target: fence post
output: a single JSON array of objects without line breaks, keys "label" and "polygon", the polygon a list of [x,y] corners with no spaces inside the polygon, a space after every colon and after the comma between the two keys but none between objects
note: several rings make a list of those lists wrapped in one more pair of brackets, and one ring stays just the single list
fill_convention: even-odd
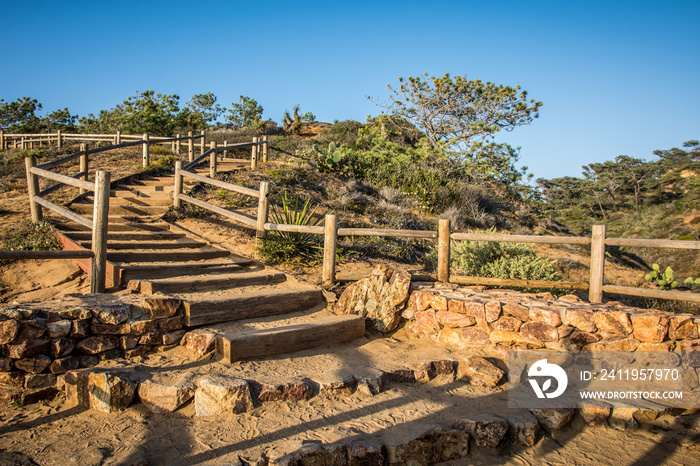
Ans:
[{"label": "fence post", "polygon": [[41,221],[43,217],[42,207],[34,201],[34,197],[38,195],[39,191],[39,183],[38,176],[32,173],[31,172],[31,168],[35,166],[36,162],[34,156],[25,157],[25,165],[30,206],[31,218],[33,222],[37,223]]},{"label": "fence post", "polygon": [[201,149],[200,156],[204,154],[205,152],[206,139],[205,135],[205,131],[201,131]]},{"label": "fence post", "polygon": [[[223,160],[223,159],[227,158],[228,154],[228,150],[225,149],[222,154],[222,162]],[[225,148],[226,147],[228,146],[228,142],[225,140],[224,140],[223,144]]]},{"label": "fence post", "polygon": [[119,130],[117,130],[116,135],[116,140],[115,144],[121,144],[121,131]]},{"label": "fence post", "polygon": [[147,134],[143,134],[143,159],[142,164],[143,168],[145,168],[149,165],[150,161],[149,144],[149,135]]},{"label": "fence post", "polygon": [[325,217],[324,242],[323,271],[323,284],[326,286],[330,286],[334,284],[335,280],[335,266],[336,256],[337,234],[337,216],[328,213]]},{"label": "fence post", "polygon": [[0,151],[4,151],[5,149],[5,142],[4,131],[2,130],[0,130]]},{"label": "fence post", "polygon": [[176,135],[177,140],[176,142],[176,146],[175,153],[179,155],[181,151],[181,140],[180,142],[181,135],[182,134],[178,133]]},{"label": "fence post", "polygon": [[210,155],[210,178],[215,178],[217,171],[217,145],[216,141],[212,141],[210,144],[210,148],[212,151]]},{"label": "fence post", "polygon": [[91,293],[104,293],[105,288],[107,253],[108,227],[108,219],[110,188],[110,172],[101,171],[97,171],[95,175],[94,207],[93,214],[92,241],[93,260],[91,269],[90,286]]},{"label": "fence post", "polygon": [[605,252],[606,225],[593,225],[592,229],[591,244],[590,274],[589,291],[589,301],[592,303],[602,303],[604,278]]},{"label": "fence post", "polygon": [[21,138],[21,149],[24,150],[25,150],[25,139],[23,135]]},{"label": "fence post", "polygon": [[[57,145],[58,149],[61,149],[62,147],[62,136],[60,128],[58,131],[57,129]],[[49,144],[50,146],[50,143]]]},{"label": "fence post", "polygon": [[450,268],[450,219],[440,219],[438,229],[438,281],[447,283],[449,282]]},{"label": "fence post", "polygon": [[192,162],[194,158],[193,138],[193,134],[190,130],[188,133],[188,162]]},{"label": "fence post", "polygon": [[182,186],[183,182],[181,173],[180,172],[182,169],[182,161],[175,161],[175,172],[174,176],[175,180],[173,200],[174,198],[173,205],[175,209],[181,209],[182,202],[179,196],[182,192]]},{"label": "fence post", "polygon": [[[89,148],[87,143],[80,143],[80,150],[82,153],[80,157],[80,172],[85,174],[81,176],[82,180],[88,181],[88,152]],[[82,194],[86,192],[85,188],[80,188],[78,193]]]},{"label": "fence post", "polygon": [[269,195],[269,182],[265,181],[260,183],[259,201],[257,217],[256,237],[262,239],[266,238],[266,231],[264,228],[265,223],[267,223],[269,204],[268,193]]},{"label": "fence post", "polygon": [[262,136],[263,143],[262,150],[262,159],[263,163],[269,162],[268,161],[268,152],[269,146],[268,137],[269,136],[266,135]]},{"label": "fence post", "polygon": [[[257,168],[257,154],[256,150],[257,146],[255,144],[251,146],[251,169],[253,170]],[[253,141],[254,144],[256,141],[256,139],[254,136]]]}]

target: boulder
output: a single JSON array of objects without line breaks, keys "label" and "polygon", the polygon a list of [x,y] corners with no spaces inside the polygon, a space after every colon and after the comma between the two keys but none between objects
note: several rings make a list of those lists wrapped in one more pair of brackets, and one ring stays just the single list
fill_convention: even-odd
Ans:
[{"label": "boulder", "polygon": [[17,320],[5,320],[0,322],[0,345],[9,343],[13,341],[18,336],[20,326]]},{"label": "boulder", "polygon": [[575,410],[571,408],[543,408],[541,409],[530,409],[531,413],[536,417],[540,425],[545,427],[550,430],[558,430],[563,428],[569,424],[573,418]]},{"label": "boulder", "polygon": [[477,447],[495,448],[499,446],[505,437],[509,427],[508,421],[497,416],[486,414],[482,414],[459,420],[454,423],[453,428],[460,429],[466,431],[475,441]]},{"label": "boulder", "polygon": [[52,374],[61,374],[78,369],[79,365],[79,358],[69,356],[65,357],[56,359],[52,362],[50,366],[50,370]]},{"label": "boulder", "polygon": [[547,308],[543,307],[532,307],[529,312],[529,316],[531,321],[540,322],[544,323],[552,327],[559,327],[562,323],[561,318],[559,312],[552,309]]},{"label": "boulder", "polygon": [[388,463],[400,465],[426,465],[462,459],[468,455],[469,449],[469,434],[460,430],[446,430],[438,427],[430,430],[416,437],[400,442],[387,445]]},{"label": "boulder", "polygon": [[384,372],[379,372],[372,375],[365,375],[357,378],[357,386],[356,391],[360,393],[364,394],[368,396],[374,396],[378,394],[383,391],[384,387]]},{"label": "boulder", "polygon": [[662,315],[648,313],[650,314],[634,314],[630,316],[631,321],[634,328],[634,336],[639,342],[654,343],[661,343],[667,335],[669,327],[669,321],[668,317]]},{"label": "boulder", "polygon": [[127,321],[131,315],[129,303],[118,305],[99,307],[92,309],[93,316],[100,322],[104,324],[117,325]]},{"label": "boulder", "polygon": [[523,446],[533,446],[536,442],[540,432],[540,425],[536,417],[529,412],[525,411],[522,411],[509,415],[507,420],[509,425],[509,436],[513,443],[516,443]]},{"label": "boulder", "polygon": [[612,407],[610,404],[600,401],[587,401],[585,402],[579,403],[578,411],[585,422],[589,425],[602,425],[606,423],[612,411]]},{"label": "boulder", "polygon": [[520,329],[520,333],[524,336],[541,342],[553,342],[559,340],[557,329],[543,322],[525,322]]},{"label": "boulder", "polygon": [[196,416],[209,416],[224,413],[234,413],[238,414],[252,410],[254,406],[249,385],[245,380],[239,379],[228,378],[212,375],[206,375],[199,380],[197,384],[197,389],[194,396],[195,400],[195,410]]},{"label": "boulder", "polygon": [[119,339],[114,336],[101,335],[99,336],[94,336],[85,338],[79,342],[76,346],[78,350],[85,354],[93,355],[117,348],[119,347]]},{"label": "boulder", "polygon": [[12,344],[7,344],[5,347],[5,352],[6,356],[15,359],[23,359],[32,357],[36,355],[48,352],[51,344],[51,341],[47,339],[36,339],[34,340],[18,340]]},{"label": "boulder", "polygon": [[633,330],[632,324],[630,322],[628,313],[623,311],[603,311],[594,313],[594,319],[598,330],[612,334],[625,336],[631,334]]},{"label": "boulder", "polygon": [[383,451],[384,447],[382,443],[375,441],[375,442],[365,439],[359,439],[351,442],[347,447],[347,466],[366,466],[381,465],[385,464],[385,460]]},{"label": "boulder", "polygon": [[42,337],[46,332],[47,324],[45,320],[23,320],[19,322],[20,326],[19,328],[19,332],[16,338],[21,340],[26,339],[38,339]]},{"label": "boulder", "polygon": [[464,380],[470,384],[491,388],[497,386],[504,376],[505,372],[481,356],[474,355],[457,361],[457,371],[456,378]]},{"label": "boulder", "polygon": [[187,332],[182,338],[180,344],[189,350],[197,353],[200,355],[204,355],[214,350],[216,342],[216,335],[211,333],[199,333]]},{"label": "boulder", "polygon": [[671,340],[688,340],[697,339],[699,335],[698,332],[698,327],[690,316],[669,316],[669,328],[668,335]]},{"label": "boulder", "polygon": [[151,319],[171,317],[175,315],[179,309],[183,301],[174,298],[156,297],[144,298],[143,308],[146,315]]},{"label": "boulder", "polygon": [[293,382],[278,384],[273,384],[261,383],[259,392],[257,398],[260,402],[283,401],[300,401],[310,399],[313,393],[313,388],[309,383],[302,381],[296,381],[298,382]]},{"label": "boulder", "polygon": [[62,319],[54,322],[47,323],[47,328],[48,336],[52,338],[64,338],[68,336],[72,328],[72,321],[66,319]]},{"label": "boulder", "polygon": [[17,360],[14,361],[14,365],[17,369],[34,374],[40,373],[47,369],[51,365],[52,361],[51,358],[45,354],[39,354],[34,356]]},{"label": "boulder", "polygon": [[141,401],[148,410],[154,413],[168,413],[173,412],[188,401],[193,398],[196,390],[196,385],[191,375],[184,375],[177,380],[171,385],[165,385],[148,380],[143,382],[139,385],[138,394]]},{"label": "boulder", "polygon": [[90,408],[106,413],[110,413],[125,410],[132,402],[134,398],[138,384],[136,380],[130,375],[125,373],[91,372],[88,377],[88,384],[87,388]]}]

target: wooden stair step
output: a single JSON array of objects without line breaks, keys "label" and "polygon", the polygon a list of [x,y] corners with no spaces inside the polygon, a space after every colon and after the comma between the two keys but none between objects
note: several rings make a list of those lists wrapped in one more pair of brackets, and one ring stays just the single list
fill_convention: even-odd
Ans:
[{"label": "wooden stair step", "polygon": [[[130,189],[130,186],[120,186],[110,191],[110,198],[120,198],[124,197],[128,198],[147,199],[170,199],[172,202],[172,191],[149,191]],[[113,199],[110,200],[111,203]]]},{"label": "wooden stair step", "polygon": [[228,273],[247,270],[247,267],[255,264],[253,260],[244,259],[240,260],[220,260],[198,261],[172,261],[167,264],[160,262],[144,262],[116,263],[123,271],[125,282],[127,283],[131,280],[147,280],[161,278],[168,278],[201,274],[205,274]]},{"label": "wooden stair step", "polygon": [[168,293],[176,293],[218,290],[235,287],[279,283],[286,280],[286,276],[284,273],[275,271],[251,271],[253,272],[224,273],[212,275],[180,276],[173,278],[146,280],[141,281],[140,288],[142,294],[153,294],[157,292]]},{"label": "wooden stair step", "polygon": [[[107,250],[107,260],[114,262],[132,262],[179,261],[221,258],[230,255],[229,251],[213,248],[200,248],[196,249],[182,249],[160,250]],[[167,267],[167,264],[162,265]]]},{"label": "wooden stair step", "polygon": [[324,301],[322,290],[314,288],[288,289],[278,289],[258,290],[241,293],[235,296],[219,295],[209,296],[205,294],[183,296],[185,307],[185,322],[187,326],[194,326],[277,315],[306,310]]},{"label": "wooden stair step", "polygon": [[363,337],[365,332],[365,318],[354,315],[327,317],[322,319],[281,327],[248,331],[243,334],[230,336],[220,334],[217,338],[216,347],[217,355],[221,357],[223,362],[230,363],[246,359],[259,358],[298,351],[326,345],[342,343]]},{"label": "wooden stair step", "polygon": [[[124,196],[116,196],[110,197],[109,204],[111,206],[119,206],[123,205],[128,206],[134,205],[135,206],[169,206],[173,204],[173,200],[170,196],[150,197],[143,197],[135,196],[133,192],[130,197]],[[86,202],[90,203],[94,202],[92,196],[87,196],[85,199]]]},{"label": "wooden stair step", "polygon": [[[132,222],[124,221],[126,222],[110,223],[108,229],[110,233],[117,231],[129,231],[142,232],[146,231],[161,232],[170,232],[170,224],[163,222],[154,222],[150,223],[142,222]],[[78,223],[72,222],[63,222],[55,224],[56,228],[65,232],[80,232],[91,231],[90,228]]]},{"label": "wooden stair step", "polygon": [[168,193],[174,191],[174,186],[162,185],[119,185],[114,189],[123,190],[127,190],[133,192],[137,192],[143,194],[155,193],[156,194]]},{"label": "wooden stair step", "polygon": [[[110,217],[113,215],[157,215],[165,213],[169,209],[169,205],[159,205],[155,206],[147,205],[115,205],[109,204],[109,211]],[[71,206],[71,210],[83,214],[92,214],[94,207],[92,203],[73,203]]]},{"label": "wooden stair step", "polygon": [[[114,241],[118,242],[129,241],[136,241],[173,240],[186,237],[185,233],[179,233],[168,231],[160,231],[146,232],[130,231],[108,232],[108,242]],[[79,241],[90,241],[92,238],[92,233],[89,231],[80,231],[76,232],[70,231],[64,231],[64,234],[74,240]]]},{"label": "wooden stair step", "polygon": [[[141,241],[113,241],[108,238],[108,251],[125,250],[132,250],[151,249],[156,250],[194,248],[200,248],[206,246],[207,243],[200,242],[189,238],[170,240],[149,239]],[[91,241],[81,241],[80,245],[86,248],[91,248]]]}]

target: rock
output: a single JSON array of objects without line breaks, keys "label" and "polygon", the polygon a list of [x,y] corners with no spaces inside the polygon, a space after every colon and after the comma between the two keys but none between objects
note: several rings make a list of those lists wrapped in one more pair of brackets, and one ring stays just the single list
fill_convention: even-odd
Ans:
[{"label": "rock", "polygon": [[83,355],[79,356],[79,367],[84,368],[90,368],[95,366],[99,364],[100,360],[97,356],[91,355]]},{"label": "rock", "polygon": [[185,322],[184,314],[177,316],[159,319],[157,320],[158,326],[161,331],[165,333],[171,332],[183,329]]},{"label": "rock", "polygon": [[457,362],[457,371],[456,378],[464,380],[469,384],[492,388],[498,385],[505,375],[504,371],[497,367],[481,356],[469,356],[466,358],[462,359]]},{"label": "rock", "polygon": [[52,374],[62,374],[71,371],[76,370],[79,366],[79,358],[75,357],[65,357],[56,359],[52,362],[50,366],[50,370]]},{"label": "rock", "polygon": [[139,321],[130,322],[131,332],[132,335],[139,336],[148,333],[154,332],[158,330],[158,322],[155,320],[139,320]]},{"label": "rock", "polygon": [[485,303],[485,320],[488,322],[493,322],[499,319],[502,314],[502,306],[500,301],[489,301]]},{"label": "rock", "polygon": [[20,388],[24,386],[25,374],[21,372],[4,372],[0,374],[0,388],[6,389],[9,388]]},{"label": "rock", "polygon": [[36,315],[36,311],[32,309],[26,309],[17,306],[13,306],[8,308],[0,309],[0,315],[7,319],[16,320],[27,320],[32,318]]},{"label": "rock", "polygon": [[430,308],[431,304],[432,298],[434,294],[432,291],[416,291],[410,294],[412,298],[413,296],[413,301],[409,300],[409,302],[407,305],[407,309],[411,309],[414,313],[426,310]]},{"label": "rock", "polygon": [[64,338],[68,336],[72,328],[72,321],[65,319],[53,322],[47,323],[47,330],[49,337],[54,338]]},{"label": "rock", "polygon": [[594,315],[594,319],[598,330],[612,334],[625,336],[630,334],[634,331],[627,312],[619,311],[606,311],[604,312],[596,312]]},{"label": "rock", "polygon": [[18,369],[27,372],[35,374],[41,373],[45,370],[51,365],[52,361],[48,355],[44,354],[39,354],[34,356],[17,360],[14,361],[14,366]]},{"label": "rock", "polygon": [[516,346],[526,348],[540,348],[544,347],[544,343],[542,341],[531,338],[516,332],[511,332],[503,330],[493,330],[489,336],[489,340],[495,344],[500,344],[506,346]]},{"label": "rock", "polygon": [[552,327],[559,327],[562,323],[561,318],[559,312],[548,308],[540,307],[532,307],[529,312],[529,316],[531,321],[540,322],[544,323]]},{"label": "rock", "polygon": [[375,441],[375,442],[365,439],[359,439],[351,442],[347,447],[347,466],[368,466],[381,465],[385,464],[385,460],[383,452],[384,446],[382,443]]},{"label": "rock", "polygon": [[581,348],[592,343],[596,343],[602,339],[601,335],[596,333],[578,332],[578,331],[569,338],[569,341]]},{"label": "rock", "polygon": [[123,357],[126,359],[131,359],[136,357],[141,356],[149,351],[151,347],[147,345],[143,345],[141,346],[137,346],[132,349],[123,350]]},{"label": "rock", "polygon": [[86,319],[81,319],[77,320],[72,320],[72,328],[69,337],[78,339],[79,338],[85,338],[89,336],[90,332],[90,320]]},{"label": "rock", "polygon": [[357,379],[357,391],[368,396],[374,396],[378,394],[383,391],[384,387],[384,375],[381,371],[378,374],[359,377]]},{"label": "rock", "polygon": [[573,418],[575,411],[571,408],[545,408],[541,409],[530,409],[531,413],[536,417],[540,425],[550,430],[558,430],[563,428],[569,424]]},{"label": "rock", "polygon": [[139,338],[138,345],[147,345],[149,346],[162,344],[163,340],[163,333],[159,332],[150,332],[143,335]]},{"label": "rock", "polygon": [[636,409],[632,408],[617,408],[617,407],[613,409],[608,421],[608,425],[614,429],[623,431],[628,430],[633,430],[639,428],[640,425],[634,417]]},{"label": "rock", "polygon": [[633,414],[633,417],[640,423],[648,423],[652,422],[656,420],[660,417],[670,414],[672,409],[664,408],[659,409],[636,409]]},{"label": "rock", "polygon": [[104,335],[102,336],[96,336],[88,337],[80,341],[76,346],[77,349],[83,353],[93,355],[119,347],[119,340],[117,337]]},{"label": "rock", "polygon": [[42,337],[46,332],[46,321],[42,320],[23,320],[19,322],[19,332],[16,338],[19,340],[25,340],[38,339]]},{"label": "rock", "polygon": [[579,403],[578,412],[587,424],[592,426],[605,424],[608,420],[612,411],[612,407],[610,404],[600,401],[587,401]]},{"label": "rock", "polygon": [[675,346],[675,342],[671,341],[666,341],[659,343],[641,343],[637,346],[636,351],[641,352],[669,352],[674,351]]},{"label": "rock", "polygon": [[188,401],[193,398],[196,390],[196,385],[191,375],[185,375],[169,386],[157,383],[150,380],[145,381],[140,384],[138,390],[138,394],[141,401],[148,410],[154,413],[168,413],[173,412]]},{"label": "rock", "polygon": [[451,360],[435,360],[437,361],[432,361],[432,365],[436,376],[443,376],[445,375],[450,376],[454,376],[456,362]]},{"label": "rock", "polygon": [[19,332],[20,325],[17,320],[5,320],[0,322],[0,345],[9,343],[15,340]]},{"label": "rock", "polygon": [[13,359],[9,358],[0,357],[0,372],[10,372],[13,366]]},{"label": "rock", "polygon": [[99,307],[92,309],[93,316],[100,322],[104,324],[117,325],[127,321],[131,317],[130,306],[129,304],[120,304],[118,305]]},{"label": "rock", "polygon": [[404,442],[387,446],[388,463],[400,465],[426,465],[461,459],[468,455],[469,447],[469,434],[459,430],[446,430],[438,427],[430,430],[419,436]]},{"label": "rock", "polygon": [[456,421],[453,427],[457,429],[461,429],[469,433],[471,437],[475,439],[475,443],[478,447],[485,448],[497,448],[505,437],[509,427],[508,421],[499,417],[488,414],[482,414],[463,419]]},{"label": "rock", "polygon": [[697,339],[699,335],[698,332],[698,327],[690,316],[669,316],[669,328],[668,335],[671,340],[688,340]]},{"label": "rock", "polygon": [[118,359],[122,357],[122,352],[123,351],[118,348],[114,348],[103,352],[96,355],[99,359],[101,361],[111,360]]},{"label": "rock", "polygon": [[529,308],[513,302],[509,302],[502,305],[502,311],[504,315],[509,315],[518,319],[522,321],[522,322],[526,322],[530,320],[530,312]]},{"label": "rock", "polygon": [[590,333],[595,332],[597,328],[596,325],[593,311],[578,309],[564,309],[561,314],[562,323],[565,325],[570,325],[577,328],[582,331]]},{"label": "rock", "polygon": [[437,323],[445,327],[464,327],[473,326],[476,322],[475,318],[471,316],[466,315],[448,311],[439,311],[436,315]]},{"label": "rock", "polygon": [[356,384],[356,379],[351,375],[347,375],[339,380],[334,380],[328,381],[326,380],[318,382],[320,393],[328,393],[341,396],[348,396],[355,392]]},{"label": "rock", "polygon": [[63,338],[59,338],[52,341],[49,349],[49,353],[51,357],[55,359],[62,358],[68,355],[72,352],[76,345],[76,340]]},{"label": "rock", "polygon": [[208,416],[226,413],[235,413],[237,414],[249,411],[253,409],[253,402],[249,386],[245,380],[228,378],[212,375],[207,375],[198,380],[198,387],[195,393],[195,408],[196,416]]},{"label": "rock", "polygon": [[88,382],[90,371],[84,370],[74,370],[66,372],[64,377],[65,387],[66,404],[70,407],[89,407]]},{"label": "rock", "polygon": [[268,460],[267,464],[270,466],[295,466],[299,465],[320,466],[322,465],[335,466],[347,465],[347,454],[345,446],[336,444],[324,445],[315,443],[302,445],[297,451],[280,455],[275,452],[268,451]]},{"label": "rock", "polygon": [[520,330],[521,335],[542,342],[553,342],[558,340],[558,333],[556,328],[542,322],[528,322],[523,324]]},{"label": "rock", "polygon": [[431,362],[422,362],[414,363],[409,365],[409,369],[413,371],[413,381],[427,381],[431,380],[437,376],[435,367],[434,362],[430,361]]},{"label": "rock", "polygon": [[124,323],[117,325],[97,323],[98,322],[93,322],[90,327],[91,333],[95,335],[125,335],[131,333],[131,328],[129,323]]},{"label": "rock", "polygon": [[211,333],[199,333],[187,332],[182,338],[180,344],[191,351],[198,353],[200,355],[204,355],[214,350],[216,341],[216,335]]},{"label": "rock", "polygon": [[25,382],[24,387],[28,389],[33,389],[51,387],[55,387],[56,383],[56,376],[53,374],[28,374],[25,378]]},{"label": "rock", "polygon": [[46,339],[36,339],[34,340],[18,340],[12,344],[7,344],[5,347],[5,352],[6,356],[15,359],[23,359],[32,357],[39,354],[48,352],[51,344],[50,340]]},{"label": "rock", "polygon": [[475,301],[467,301],[464,305],[464,313],[469,316],[471,316],[477,319],[486,320],[485,307],[484,303],[479,302]]},{"label": "rock", "polygon": [[404,329],[409,337],[416,338],[423,338],[433,340],[437,340],[438,332],[433,328],[424,328],[416,322],[412,322],[405,325]]},{"label": "rock", "polygon": [[565,295],[558,298],[559,301],[572,302],[580,302],[583,300],[582,299],[575,295]]},{"label": "rock", "polygon": [[536,442],[540,432],[540,425],[536,417],[527,411],[523,411],[509,415],[507,420],[509,425],[509,436],[513,442],[523,446],[533,446]]},{"label": "rock", "polygon": [[157,318],[172,317],[179,309],[183,301],[173,298],[161,298],[152,297],[150,298],[145,298],[144,301],[143,306],[146,316],[153,319]]},{"label": "rock", "polygon": [[619,338],[614,338],[607,340],[603,340],[587,345],[582,349],[589,351],[619,351],[628,352],[635,351],[639,345],[639,341],[630,336],[631,337]]},{"label": "rock", "polygon": [[408,369],[394,369],[392,370],[384,371],[384,377],[385,381],[397,383],[415,383],[416,379],[414,370]]},{"label": "rock", "polygon": [[499,319],[491,324],[493,329],[509,331],[513,332],[517,332],[520,328],[522,324],[521,320],[517,318],[504,316]]},{"label": "rock", "polygon": [[395,330],[399,325],[401,312],[408,298],[411,278],[409,273],[401,269],[392,269],[380,264],[368,277],[348,286],[334,306],[334,312],[339,315],[346,314],[356,314],[370,318],[368,322],[369,327],[383,333]]},{"label": "rock", "polygon": [[416,321],[421,328],[428,332],[435,331],[439,331],[441,327],[437,321],[436,312],[431,309],[424,311],[416,312],[414,317]]},{"label": "rock", "polygon": [[435,311],[449,311],[449,303],[447,298],[438,293],[439,294],[433,294],[431,298],[430,305]]},{"label": "rock", "polygon": [[669,319],[665,316],[657,314],[633,314],[630,317],[634,331],[634,336],[639,342],[656,343],[661,343],[664,339],[668,331],[669,323]]},{"label": "rock", "polygon": [[124,373],[95,372],[91,372],[88,377],[88,390],[89,404],[90,408],[106,413],[110,413],[126,409],[131,403],[135,395],[138,384],[134,378]]},{"label": "rock", "polygon": [[268,384],[264,383],[260,384],[260,390],[256,398],[261,402],[282,401],[300,401],[310,399],[313,393],[313,387],[309,384],[300,380],[299,382],[294,382],[279,384]]},{"label": "rock", "polygon": [[58,311],[59,318],[74,320],[83,320],[92,319],[93,315],[92,310],[81,307],[76,307],[68,309]]},{"label": "rock", "polygon": [[127,350],[135,348],[138,344],[138,340],[135,338],[131,336],[123,336],[119,338],[119,347],[122,349]]},{"label": "rock", "polygon": [[177,330],[166,333],[162,335],[162,345],[175,345],[179,344],[184,336],[187,332],[187,330]]}]

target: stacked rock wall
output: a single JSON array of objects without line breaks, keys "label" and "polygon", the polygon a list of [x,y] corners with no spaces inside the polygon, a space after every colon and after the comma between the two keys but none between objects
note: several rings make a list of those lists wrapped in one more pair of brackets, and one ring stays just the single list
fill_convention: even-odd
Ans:
[{"label": "stacked rock wall", "polygon": [[49,302],[6,306],[0,310],[0,391],[6,396],[16,396],[15,389],[42,389],[56,386],[56,376],[83,367],[91,367],[106,359],[131,358],[143,354],[154,347],[174,345],[178,344],[185,332],[180,300],[165,297],[153,296],[70,295],[58,300]]},{"label": "stacked rock wall", "polygon": [[489,346],[502,350],[512,348],[545,349],[572,351],[586,350],[595,351],[656,351],[697,350],[700,346],[699,332],[700,317],[689,315],[676,315],[655,310],[636,309],[614,301],[599,305],[583,302],[573,294],[556,299],[549,293],[532,294],[505,290],[487,290],[482,287],[459,288],[449,285],[414,285],[402,315],[408,322],[404,328],[411,337],[440,341],[462,349]]}]

